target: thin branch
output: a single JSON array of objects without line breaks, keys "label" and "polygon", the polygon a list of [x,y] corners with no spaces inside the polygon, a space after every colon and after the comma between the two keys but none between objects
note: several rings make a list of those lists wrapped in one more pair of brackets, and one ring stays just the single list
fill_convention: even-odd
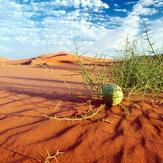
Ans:
[{"label": "thin branch", "polygon": [[47,154],[48,156],[46,158],[44,163],[50,163],[50,159],[51,160],[54,158],[56,162],[57,163],[58,163],[58,161],[57,156],[61,155],[65,152],[60,152],[58,149],[54,155],[50,155],[50,154],[47,150]]},{"label": "thin branch", "polygon": [[155,51],[153,47],[154,43],[152,43],[149,37],[149,29],[148,31],[146,23],[143,19],[144,29],[144,30],[146,37],[146,39],[148,43],[151,50],[151,54],[152,53],[157,57],[158,57],[156,52]]},{"label": "thin branch", "polygon": [[105,105],[102,105],[94,112],[91,111],[91,114],[89,110],[86,114],[81,114],[80,116],[76,117],[62,117],[64,116],[60,117],[54,116],[53,117],[45,115],[43,116],[46,118],[53,120],[57,120],[62,121],[60,120],[65,121],[76,121],[87,120],[91,119],[96,115],[103,109]]}]

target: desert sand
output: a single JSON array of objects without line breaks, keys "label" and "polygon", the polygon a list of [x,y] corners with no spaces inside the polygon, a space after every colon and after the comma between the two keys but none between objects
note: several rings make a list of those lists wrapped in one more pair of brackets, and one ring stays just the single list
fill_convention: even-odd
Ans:
[{"label": "desert sand", "polygon": [[[79,66],[75,62],[73,55],[63,54],[43,56],[37,58],[12,61],[8,61],[0,67],[0,155],[0,163],[30,163],[45,162],[48,155],[47,151],[53,156],[57,151],[64,152],[49,161],[51,162],[68,163],[157,163],[161,163],[163,159],[163,106],[161,98],[148,97],[143,100],[137,97],[130,100],[124,99],[121,105],[113,107],[105,107],[94,119],[90,120],[77,121],[55,120],[48,119],[45,115],[50,116],[76,116],[87,112],[91,104],[94,110],[98,109],[103,101],[91,95],[92,92],[87,91],[83,84]],[[121,106],[125,106],[131,112],[128,115]],[[110,121],[101,121],[102,118],[106,118]],[[47,65],[55,66],[52,68],[46,68]],[[91,58],[86,58],[89,63]],[[45,66],[37,66],[42,64]]]}]

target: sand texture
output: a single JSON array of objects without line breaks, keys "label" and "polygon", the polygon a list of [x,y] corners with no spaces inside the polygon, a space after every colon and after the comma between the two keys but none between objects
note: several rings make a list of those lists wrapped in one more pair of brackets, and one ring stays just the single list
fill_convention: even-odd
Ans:
[{"label": "sand texture", "polygon": [[[77,121],[51,120],[46,118],[45,115],[52,116],[76,116],[87,112],[90,106],[89,100],[91,92],[87,91],[82,81],[82,78],[79,73],[79,67],[76,63],[71,55],[64,55],[59,56],[44,56],[30,60],[14,61],[14,65],[6,64],[0,67],[0,155],[0,163],[30,163],[45,162],[47,155],[47,151],[53,156],[58,150],[64,153],[50,160],[50,162],[69,163],[159,163],[163,162],[163,105],[160,99],[154,99],[150,98],[143,100],[136,98],[129,101],[123,99],[122,106],[107,107],[100,112],[94,119],[90,120]],[[92,108],[95,110],[99,108],[101,103],[100,99],[93,97],[91,99]],[[38,60],[42,63],[53,63],[54,68],[43,68],[35,65]],[[130,111],[130,114],[125,113],[125,107]],[[100,121],[104,118],[110,121]]]}]

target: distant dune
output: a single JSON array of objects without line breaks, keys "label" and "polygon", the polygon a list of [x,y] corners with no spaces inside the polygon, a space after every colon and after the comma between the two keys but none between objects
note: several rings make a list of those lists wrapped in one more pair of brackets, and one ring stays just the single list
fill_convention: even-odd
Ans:
[{"label": "distant dune", "polygon": [[[64,66],[66,64],[76,65],[78,60],[84,63],[85,64],[91,64],[95,63],[95,59],[96,61],[97,59],[89,57],[83,56],[78,56],[74,54],[65,52],[57,52],[59,53],[50,54],[46,54],[38,56],[39,57],[25,59],[11,60],[7,60],[6,64],[23,65],[41,65],[58,66]],[[109,59],[105,60],[103,59],[98,60],[98,63],[101,64],[105,63],[106,61],[110,61]]]},{"label": "distant dune", "polygon": [[0,55],[0,62],[9,61],[9,59],[4,57],[1,57]]}]

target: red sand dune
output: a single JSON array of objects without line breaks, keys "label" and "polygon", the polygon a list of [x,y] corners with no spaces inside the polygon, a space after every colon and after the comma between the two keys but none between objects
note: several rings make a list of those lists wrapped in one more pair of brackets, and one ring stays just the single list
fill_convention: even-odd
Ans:
[{"label": "red sand dune", "polygon": [[[19,65],[19,64],[24,65],[39,65],[44,64],[54,66],[66,66],[64,65],[69,64],[69,66],[76,65],[78,61],[80,61],[84,64],[94,64],[96,59],[94,59],[90,57],[83,56],[79,56],[74,54],[63,52],[57,52],[59,53],[50,54],[46,54],[33,58],[24,59],[12,60],[8,62],[6,62],[6,64],[10,64]],[[101,59],[99,60],[98,61],[99,65],[102,64],[100,65],[104,64],[105,61],[109,62],[112,60],[108,59]]]},{"label": "red sand dune", "polygon": [[4,57],[0,57],[0,63],[3,63],[9,61],[9,59]]},{"label": "red sand dune", "polygon": [[[163,118],[163,106],[160,99],[150,98],[146,100],[136,99],[129,101],[123,100],[122,104],[130,110],[130,115],[127,115],[120,106],[111,107],[107,107],[100,112],[93,120],[77,121],[59,121],[46,119],[44,115],[54,116],[55,115],[60,116],[79,115],[86,112],[89,107],[90,93],[84,87],[81,77],[74,68],[68,69],[74,59],[69,55],[67,59],[64,55],[59,58],[70,62],[63,63],[60,67],[60,60],[57,60],[57,56],[50,58],[46,56],[39,57],[39,59],[57,63],[60,69],[45,69],[38,67],[19,65],[7,65],[0,68],[0,151],[1,155],[0,159],[0,163],[31,163],[44,162],[47,156],[47,150],[53,156],[58,150],[65,153],[56,157],[59,163],[145,163],[161,163],[163,160],[163,126],[162,122]],[[92,97],[92,105],[95,111],[101,104],[100,99]],[[102,118],[107,118],[112,122],[110,123],[99,121]],[[49,161],[56,163],[55,158]]]}]

